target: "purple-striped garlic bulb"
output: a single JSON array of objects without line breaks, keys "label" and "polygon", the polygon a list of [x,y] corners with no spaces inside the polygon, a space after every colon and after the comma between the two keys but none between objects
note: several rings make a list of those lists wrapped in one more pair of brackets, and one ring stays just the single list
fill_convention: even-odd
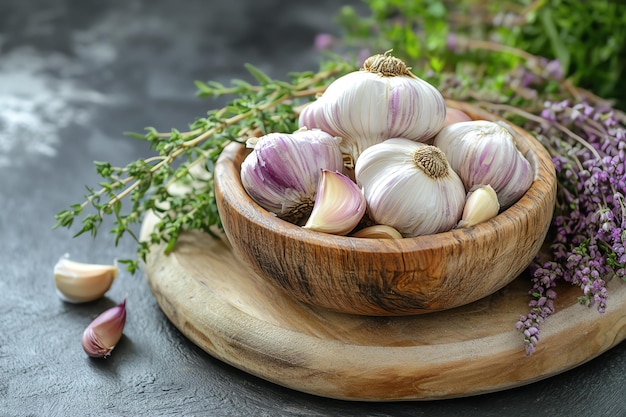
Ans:
[{"label": "purple-striped garlic bulb", "polygon": [[481,120],[453,123],[445,127],[436,135],[433,144],[444,152],[453,170],[459,175],[468,191],[477,185],[490,185],[496,192],[501,209],[507,208],[519,199],[530,187],[534,179],[534,173],[529,162],[516,147],[513,135],[506,126],[499,123]]},{"label": "purple-striped garlic bulb", "polygon": [[350,73],[335,80],[318,99],[307,106],[299,114],[299,127],[318,128],[342,139],[341,144],[343,154],[351,156],[353,163],[367,147],[394,137],[400,137],[419,142],[425,142],[432,138],[443,126],[446,115],[446,106],[443,96],[435,87],[411,73],[403,61],[387,54],[372,56],[365,61],[363,69]]},{"label": "purple-striped garlic bulb", "polygon": [[318,129],[300,129],[292,134],[282,133],[271,133],[259,138],[252,138],[247,141],[247,146],[254,149],[243,161],[241,167],[241,178],[243,187],[253,200],[266,210],[287,221],[297,224],[304,224],[312,210],[322,170],[342,171],[343,165],[342,153],[339,147],[339,139]]}]

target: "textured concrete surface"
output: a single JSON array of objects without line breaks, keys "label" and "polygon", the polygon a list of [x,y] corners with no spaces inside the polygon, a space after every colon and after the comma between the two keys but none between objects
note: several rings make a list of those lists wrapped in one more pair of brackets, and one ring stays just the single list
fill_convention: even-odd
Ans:
[{"label": "textured concrete surface", "polygon": [[[82,305],[67,304],[57,299],[52,278],[53,264],[66,251],[76,260],[105,263],[134,254],[133,241],[123,241],[117,249],[105,232],[94,241],[87,237],[72,239],[72,231],[51,231],[54,213],[81,199],[85,186],[97,183],[92,160],[105,160],[121,164],[145,154],[145,145],[122,136],[124,131],[140,131],[146,126],[182,128],[216,104],[195,99],[194,79],[223,81],[246,76],[242,65],[249,61],[279,78],[291,71],[316,68],[317,58],[311,44],[317,31],[337,31],[333,17],[341,3],[327,0],[313,2],[278,0],[183,1],[149,0],[0,0],[0,265],[0,416],[415,416],[624,416],[626,399],[626,347],[624,343],[576,369],[521,388],[470,398],[431,402],[383,403],[354,403],[323,399],[286,389],[246,374],[207,355],[178,332],[160,311],[141,274],[133,276],[123,271],[105,299]],[[128,296],[128,319],[123,339],[108,360],[90,360],[82,351],[80,340],[83,329],[98,313],[117,303]]]}]

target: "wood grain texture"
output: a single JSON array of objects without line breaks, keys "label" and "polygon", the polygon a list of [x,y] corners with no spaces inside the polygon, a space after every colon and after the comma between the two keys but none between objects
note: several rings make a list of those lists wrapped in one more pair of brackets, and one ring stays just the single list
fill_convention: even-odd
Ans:
[{"label": "wood grain texture", "polygon": [[[521,337],[514,327],[519,315],[527,311],[529,279],[521,277],[490,296],[459,308],[425,315],[398,317],[371,317],[336,313],[296,301],[250,270],[231,250],[228,243],[200,232],[182,234],[175,250],[167,256],[156,246],[145,264],[147,281],[161,308],[174,325],[193,342],[214,357],[259,377],[293,389],[321,396],[350,400],[377,401],[428,400],[467,396],[507,389],[548,377],[579,365],[607,350],[626,338],[626,286],[617,281],[609,282],[610,306],[604,315],[577,304],[578,287],[559,286],[555,314],[543,325],[541,341],[535,354],[529,357],[525,355]],[[146,237],[156,220],[152,215],[144,220],[142,235]]]},{"label": "wood grain texture", "polygon": [[[237,255],[259,275],[301,301],[344,313],[385,316],[427,313],[457,307],[480,299],[507,285],[527,267],[538,252],[546,235],[553,212],[556,190],[555,172],[549,154],[530,134],[512,125],[515,132],[517,147],[529,159],[536,177],[528,192],[517,202],[494,218],[470,228],[407,239],[361,239],[314,232],[283,221],[260,207],[247,195],[241,183],[239,170],[247,151],[240,144],[231,144],[224,150],[215,168],[215,184],[218,206],[225,231]],[[463,103],[448,103],[465,111],[474,119],[496,120],[495,116]]]}]

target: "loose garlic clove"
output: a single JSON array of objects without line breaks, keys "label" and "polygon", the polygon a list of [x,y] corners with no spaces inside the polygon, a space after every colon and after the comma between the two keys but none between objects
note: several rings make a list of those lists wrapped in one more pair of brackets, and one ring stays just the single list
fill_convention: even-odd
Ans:
[{"label": "loose garlic clove", "polygon": [[303,227],[315,231],[340,235],[346,235],[356,227],[364,215],[366,207],[365,199],[361,190],[352,180],[342,173],[323,169],[312,212],[307,222]]},{"label": "loose garlic clove", "polygon": [[402,235],[394,228],[390,226],[386,225],[374,225],[372,226],[366,227],[352,234],[352,237],[362,238],[379,239],[401,239]]},{"label": "loose garlic clove", "polygon": [[109,356],[111,352],[117,344],[121,338],[125,324],[126,318],[126,298],[119,305],[111,308],[103,312],[94,320],[90,324],[85,330],[82,337],[82,345],[85,352],[91,357],[100,358]]},{"label": "loose garlic clove", "polygon": [[478,186],[472,191],[470,191],[466,200],[462,217],[457,226],[459,228],[470,227],[490,219],[496,216],[500,210],[500,206],[496,192],[490,185]]},{"label": "loose garlic clove", "polygon": [[65,301],[73,303],[80,303],[93,301],[102,297],[110,288],[118,273],[118,269],[117,264],[111,265],[90,264],[71,261],[67,255],[61,257],[54,267],[54,279],[58,294]]}]

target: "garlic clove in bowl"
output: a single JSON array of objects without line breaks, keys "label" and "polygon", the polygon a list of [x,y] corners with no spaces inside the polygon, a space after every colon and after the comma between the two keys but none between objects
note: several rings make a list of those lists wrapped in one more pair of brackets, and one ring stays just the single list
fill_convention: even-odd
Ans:
[{"label": "garlic clove in bowl", "polygon": [[465,203],[461,219],[457,225],[457,227],[470,227],[487,220],[497,215],[500,209],[497,195],[495,191],[489,184],[475,187],[468,193]]},{"label": "garlic clove in bowl", "polygon": [[342,235],[346,235],[356,227],[364,215],[366,208],[366,201],[360,188],[349,178],[340,172],[323,169],[316,195],[311,215],[303,227],[313,231]]},{"label": "garlic clove in bowl", "polygon": [[396,229],[390,226],[386,225],[372,225],[360,229],[350,236],[360,238],[381,239],[401,239],[404,237]]}]

